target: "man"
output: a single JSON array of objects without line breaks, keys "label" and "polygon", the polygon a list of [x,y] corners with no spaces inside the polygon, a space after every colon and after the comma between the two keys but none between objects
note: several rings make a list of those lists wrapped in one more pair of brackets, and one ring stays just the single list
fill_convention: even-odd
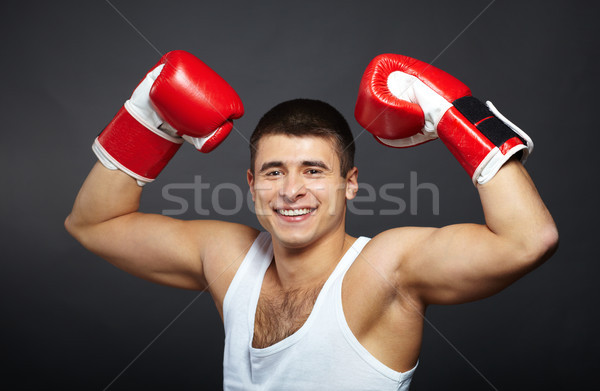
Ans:
[{"label": "man", "polygon": [[154,179],[185,139],[205,153],[213,149],[229,134],[233,120],[244,113],[240,99],[231,87],[202,62],[186,52],[170,52],[153,68],[95,142],[93,148],[99,160],[87,178],[65,223],[67,230],[87,248],[126,271],[150,281],[186,289],[209,290],[225,325],[224,389],[232,390],[303,390],[314,389],[367,390],[407,390],[418,361],[425,309],[429,304],[454,304],[480,299],[500,291],[548,258],[557,247],[558,235],[552,219],[518,158],[523,159],[532,148],[531,139],[494,109],[472,98],[468,88],[450,75],[418,60],[396,55],[383,55],[374,59],[363,76],[356,108],[356,119],[382,143],[395,147],[409,147],[440,137],[470,175],[481,197],[486,225],[462,224],[439,228],[402,227],[385,231],[371,239],[350,237],[345,231],[346,200],[353,199],[358,188],[357,171],[353,164],[354,145],[348,124],[336,110],[321,101],[297,100],[282,103],[263,116],[251,139],[251,167],[246,174],[263,233],[247,226],[219,221],[181,221],[164,216],[138,213],[141,185]]}]

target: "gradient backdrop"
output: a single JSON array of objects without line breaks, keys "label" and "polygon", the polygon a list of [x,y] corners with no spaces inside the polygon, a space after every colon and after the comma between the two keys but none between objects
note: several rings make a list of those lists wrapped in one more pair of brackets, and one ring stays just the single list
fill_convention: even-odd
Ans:
[{"label": "gradient backdrop", "polygon": [[[359,81],[368,61],[384,52],[405,54],[429,62],[466,82],[477,97],[492,100],[503,113],[530,134],[536,145],[527,167],[558,224],[562,245],[550,261],[498,295],[476,303],[429,309],[420,364],[414,378],[412,390],[577,390],[596,379],[598,367],[598,276],[597,179],[599,139],[595,116],[598,111],[598,6],[584,1],[302,1],[99,1],[5,2],[1,32],[4,50],[1,65],[1,185],[0,340],[2,383],[13,389],[207,390],[221,388],[223,332],[219,317],[208,295],[155,285],[128,275],[83,249],[62,227],[85,176],[96,160],[90,148],[93,140],[162,53],[175,49],[188,50],[205,61],[235,87],[245,103],[246,115],[236,123],[236,130],[215,152],[204,156],[186,144],[156,181],[144,190],[141,210],[158,213],[181,206],[164,196],[165,186],[172,185],[170,193],[189,200],[189,210],[180,218],[200,218],[193,205],[212,210],[210,217],[259,226],[247,206],[231,217],[215,214],[210,201],[218,184],[229,183],[246,191],[245,174],[249,155],[246,141],[261,114],[280,101],[302,96],[329,101],[348,118],[356,139],[359,180],[377,190],[389,183],[405,184],[388,192],[407,203],[404,213],[382,216],[381,211],[399,206],[376,195],[375,201],[354,204],[359,210],[373,209],[373,215],[349,214],[348,230],[351,234],[372,236],[385,229],[403,225],[441,226],[453,223],[483,221],[477,194],[466,175],[439,141],[403,151],[382,147],[354,121],[353,112]],[[224,189],[216,195],[222,209],[235,209],[234,192]],[[197,175],[210,187],[198,196],[176,184],[192,185]],[[430,188],[438,189],[439,213],[434,211],[435,198]],[[418,187],[411,186],[411,174],[417,178]],[[369,196],[367,186],[358,195]]]}]

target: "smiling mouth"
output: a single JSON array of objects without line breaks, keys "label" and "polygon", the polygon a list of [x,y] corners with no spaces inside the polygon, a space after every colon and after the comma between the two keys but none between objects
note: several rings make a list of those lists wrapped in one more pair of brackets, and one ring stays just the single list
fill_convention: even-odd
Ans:
[{"label": "smiling mouth", "polygon": [[276,209],[276,212],[281,215],[286,216],[300,216],[308,214],[316,210],[316,208],[303,208],[301,209]]}]

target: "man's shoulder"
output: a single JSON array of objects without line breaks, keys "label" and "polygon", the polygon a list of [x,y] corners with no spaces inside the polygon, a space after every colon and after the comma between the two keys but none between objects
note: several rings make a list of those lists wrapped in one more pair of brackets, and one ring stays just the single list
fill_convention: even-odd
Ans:
[{"label": "man's shoulder", "polygon": [[407,226],[390,229],[382,232],[374,236],[365,246],[361,252],[360,256],[367,262],[372,265],[378,265],[391,272],[398,269],[410,256],[410,254],[425,245],[427,238],[436,228],[424,227]]},{"label": "man's shoulder", "polygon": [[246,225],[218,220],[191,220],[183,223],[186,224],[185,235],[192,241],[196,242],[203,268],[207,279],[210,280],[211,275],[219,275],[226,269],[231,267],[232,263],[236,263],[240,258],[243,259],[245,254],[258,236],[260,232],[256,229]]},{"label": "man's shoulder", "polygon": [[[393,318],[403,317],[410,313],[418,318],[418,311],[423,308],[413,295],[407,270],[411,267],[411,257],[415,250],[424,245],[424,239],[432,228],[412,227],[401,227],[384,231],[374,236],[364,247],[346,274],[344,282],[345,289],[343,295],[348,303],[355,302],[360,304],[366,297],[370,306],[368,311],[375,310],[384,312]],[[387,311],[392,308],[401,309],[400,313]],[[394,305],[390,307],[391,303],[399,303],[401,306]],[[368,310],[361,308],[357,313]]]},{"label": "man's shoulder", "polygon": [[426,227],[406,226],[386,230],[374,236],[369,242],[365,249],[369,248],[374,250],[389,251],[393,253],[399,253],[422,243],[427,236],[437,228]]},{"label": "man's shoulder", "polygon": [[257,229],[241,224],[219,221],[204,221],[200,222],[191,222],[191,226],[198,224],[204,223],[204,231],[208,236],[204,241],[208,244],[204,247],[203,262],[203,266],[205,277],[216,304],[220,310],[225,293],[234,276],[252,245],[260,233]]}]

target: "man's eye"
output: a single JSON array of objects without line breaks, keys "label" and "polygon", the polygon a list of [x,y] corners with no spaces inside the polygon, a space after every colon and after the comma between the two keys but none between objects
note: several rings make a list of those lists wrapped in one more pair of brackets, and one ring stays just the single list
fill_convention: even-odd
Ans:
[{"label": "man's eye", "polygon": [[312,175],[320,174],[323,171],[316,169],[310,169],[306,171],[308,172],[308,173]]},{"label": "man's eye", "polygon": [[281,171],[277,170],[273,170],[275,171],[271,171],[267,173],[267,176],[277,176],[281,174]]}]

